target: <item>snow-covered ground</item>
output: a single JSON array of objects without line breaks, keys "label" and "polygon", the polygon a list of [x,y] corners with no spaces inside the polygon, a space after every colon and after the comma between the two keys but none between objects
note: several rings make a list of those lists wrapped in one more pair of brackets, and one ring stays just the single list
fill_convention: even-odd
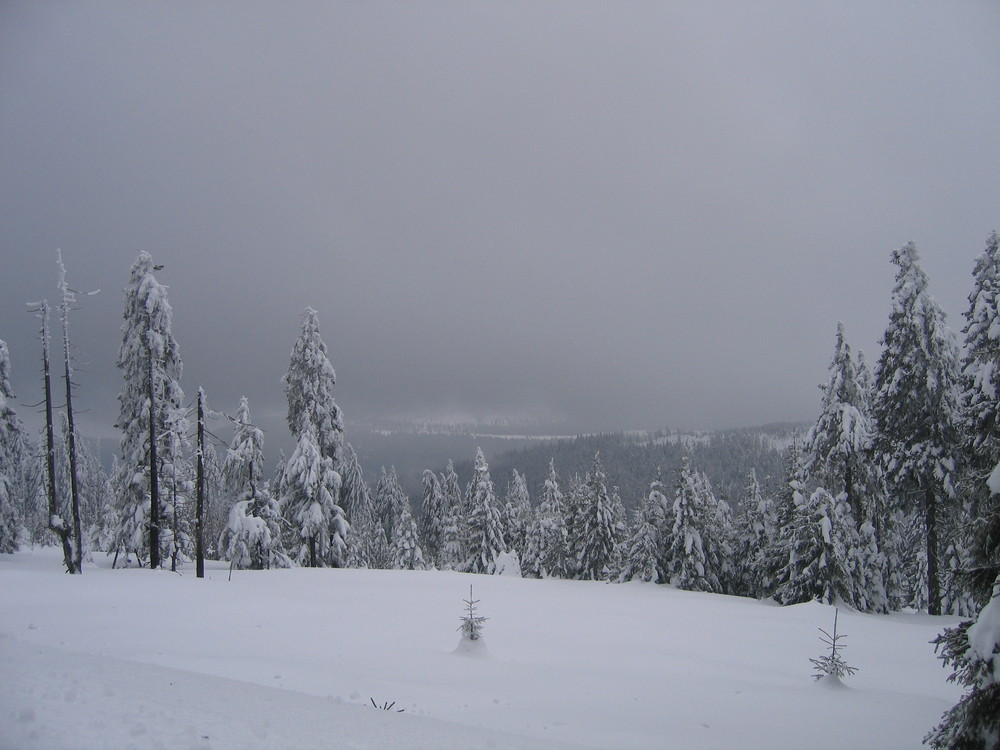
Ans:
[{"label": "snow-covered ground", "polygon": [[[0,556],[0,749],[167,748],[173,750],[234,748],[425,748],[436,750],[483,748],[919,748],[923,736],[959,695],[927,642],[956,619],[914,614],[876,616],[840,611],[840,631],[847,635],[846,661],[860,670],[839,689],[812,682],[809,659],[824,652],[817,628],[831,628],[834,609],[816,603],[785,608],[738,598],[684,592],[650,584],[528,580],[434,572],[319,570],[234,571],[210,565],[207,577],[148,570],[109,570],[103,554],[77,578],[62,573],[58,552],[50,548]],[[486,621],[485,652],[464,653],[456,630],[471,583]],[[405,709],[404,713],[375,710],[370,699]]]}]

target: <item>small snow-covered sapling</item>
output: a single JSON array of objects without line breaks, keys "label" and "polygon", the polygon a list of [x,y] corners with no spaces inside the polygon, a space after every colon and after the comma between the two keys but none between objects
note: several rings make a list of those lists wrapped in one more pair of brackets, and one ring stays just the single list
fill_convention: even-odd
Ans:
[{"label": "small snow-covered sapling", "polygon": [[832,635],[821,628],[818,628],[822,634],[821,639],[829,648],[829,653],[810,660],[818,672],[812,676],[817,680],[830,676],[834,677],[838,680],[845,676],[850,676],[859,670],[846,664],[840,652],[846,647],[841,642],[846,636],[838,633],[837,627],[838,623],[839,609],[835,609],[835,615],[834,626]]},{"label": "small snow-covered sapling", "polygon": [[476,615],[476,605],[481,601],[473,598],[473,588],[470,583],[470,594],[469,599],[463,600],[467,606],[467,613],[460,618],[461,624],[458,630],[462,632],[463,637],[473,641],[477,640],[481,637],[484,627],[484,623],[488,618]]}]

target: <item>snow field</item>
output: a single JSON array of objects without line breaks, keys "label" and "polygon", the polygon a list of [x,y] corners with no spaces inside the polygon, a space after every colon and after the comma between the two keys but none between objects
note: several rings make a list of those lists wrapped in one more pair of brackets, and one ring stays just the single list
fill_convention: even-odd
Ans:
[{"label": "snow field", "polygon": [[[0,748],[154,747],[183,748],[532,748],[568,746],[602,748],[914,748],[959,695],[927,642],[957,619],[916,614],[868,615],[841,610],[839,630],[847,635],[845,659],[860,671],[837,690],[812,682],[809,659],[824,652],[817,628],[832,628],[833,608],[814,603],[783,608],[746,599],[681,591],[662,586],[468,575],[446,572],[301,569],[232,572],[218,563],[200,581],[189,571],[109,570],[102,554],[79,578],[63,574],[56,549],[0,555],[0,673]],[[470,582],[485,622],[484,650],[457,653],[459,621]],[[375,711],[369,700],[395,702],[405,713]]]}]

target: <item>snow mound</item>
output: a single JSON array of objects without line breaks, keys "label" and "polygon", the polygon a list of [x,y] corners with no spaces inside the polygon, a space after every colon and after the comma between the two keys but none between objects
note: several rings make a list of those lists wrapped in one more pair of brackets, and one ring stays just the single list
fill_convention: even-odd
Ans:
[{"label": "snow mound", "polygon": [[485,640],[481,637],[476,640],[471,640],[463,636],[452,653],[463,656],[478,658],[485,658],[490,655],[486,645]]}]

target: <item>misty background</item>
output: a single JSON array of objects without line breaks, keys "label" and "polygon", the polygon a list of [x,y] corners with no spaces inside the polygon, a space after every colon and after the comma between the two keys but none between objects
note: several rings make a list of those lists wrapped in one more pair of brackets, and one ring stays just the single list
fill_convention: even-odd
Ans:
[{"label": "misty background", "polygon": [[6,2],[0,5],[0,335],[10,346],[18,413],[31,425],[41,392],[37,328],[24,303],[56,295],[55,249],[61,247],[72,287],[101,294],[81,298],[71,329],[80,353],[76,399],[82,433],[115,441],[122,290],[139,249],[151,253],[169,290],[188,397],[204,386],[211,406],[232,413],[245,394],[271,454],[288,445],[282,377],[306,305],[318,310],[348,428],[388,420],[487,422],[500,419],[575,432],[654,428],[713,429],[815,418],[839,320],[851,344],[876,362],[894,274],[888,253],[913,239],[953,329],[961,329],[973,264],[1000,215],[1000,5],[993,2],[629,2]]}]

